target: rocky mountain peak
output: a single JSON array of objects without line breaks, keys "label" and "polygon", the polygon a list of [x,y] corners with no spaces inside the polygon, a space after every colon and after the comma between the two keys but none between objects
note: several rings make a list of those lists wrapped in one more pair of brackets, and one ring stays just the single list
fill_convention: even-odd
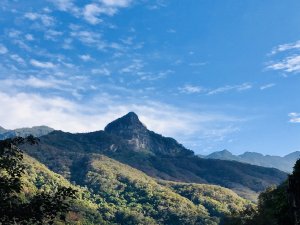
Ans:
[{"label": "rocky mountain peak", "polygon": [[122,134],[138,134],[145,133],[147,130],[146,126],[140,121],[136,113],[132,112],[129,112],[129,113],[118,119],[110,123],[105,127],[104,131],[106,132],[120,136],[125,136]]}]

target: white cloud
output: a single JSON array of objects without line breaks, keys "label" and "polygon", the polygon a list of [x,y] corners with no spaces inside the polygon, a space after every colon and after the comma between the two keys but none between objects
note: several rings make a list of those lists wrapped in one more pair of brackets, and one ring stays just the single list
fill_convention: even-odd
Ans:
[{"label": "white cloud", "polygon": [[105,14],[110,15],[110,16],[115,14],[117,10],[115,8],[109,7],[110,8],[100,6],[96,4],[92,3],[85,6],[83,11],[83,15],[85,19],[85,20],[94,25],[99,23],[103,20],[97,17],[101,14]]},{"label": "white cloud", "polygon": [[133,0],[100,0],[100,3],[101,1],[104,5],[114,7],[125,7],[129,6],[132,1]]},{"label": "white cloud", "polygon": [[82,30],[75,30],[71,32],[71,37],[75,38],[82,42],[84,44],[90,46],[96,47],[102,49],[107,47],[105,42],[101,40],[101,34],[99,33],[94,32],[90,31]]},{"label": "white cloud", "polygon": [[49,29],[47,30],[46,30],[44,35],[45,37],[45,39],[55,41],[58,39],[56,38],[63,35],[63,32],[54,30],[53,29]]},{"label": "white cloud", "polygon": [[300,123],[300,113],[292,112],[288,114],[288,115],[290,119],[289,120],[289,122],[294,123]]},{"label": "white cloud", "polygon": [[135,74],[139,72],[144,66],[144,64],[142,60],[138,59],[133,59],[135,60],[132,60],[131,64],[130,64],[127,66],[123,68],[118,72],[123,73],[131,73],[131,74],[135,73]]},{"label": "white cloud", "polygon": [[189,85],[185,85],[184,87],[179,88],[179,91],[182,93],[191,94],[198,93],[202,93],[206,91],[206,89],[202,87],[198,86]]},{"label": "white cloud", "polygon": [[90,101],[76,102],[59,97],[50,97],[27,93],[9,94],[4,92],[0,92],[0,125],[9,128],[25,127],[44,124],[54,128],[72,132],[85,132],[103,129],[108,123],[117,118],[122,116],[130,111],[134,111],[139,115],[141,120],[148,128],[164,135],[174,137],[181,141],[183,141],[192,136],[198,137],[204,137],[213,140],[222,139],[227,135],[238,130],[231,124],[239,121],[235,118],[220,114],[214,113],[197,113],[191,112],[158,102],[131,103],[122,99],[117,99],[112,96],[105,94],[96,97]]},{"label": "white cloud", "polygon": [[95,25],[103,21],[98,17],[102,14],[112,16],[118,12],[118,8],[122,8],[127,7],[130,5],[131,1],[129,0],[100,0],[100,4],[93,3],[85,5],[84,9],[83,10],[83,18],[91,24]]},{"label": "white cloud", "polygon": [[271,55],[273,55],[278,53],[283,52],[290,50],[296,49],[300,49],[300,40],[298,41],[293,43],[283,44],[276,47],[272,50]]},{"label": "white cloud", "polygon": [[152,72],[138,71],[134,72],[134,75],[138,75],[139,76],[139,80],[142,81],[153,81],[164,78],[168,75],[174,73],[174,71],[172,70],[164,70],[166,71]]},{"label": "white cloud", "polygon": [[272,61],[267,64],[267,69],[286,72],[287,73],[299,73],[300,71],[300,40],[296,42],[280,45],[274,48],[270,55],[275,57],[276,55],[277,59]]},{"label": "white cloud", "polygon": [[0,54],[5,54],[9,51],[8,50],[4,45],[0,44]]},{"label": "white cloud", "polygon": [[31,65],[35,66],[35,67],[47,69],[51,69],[57,67],[51,62],[44,62],[33,59],[30,60]]},{"label": "white cloud", "polygon": [[11,38],[18,38],[20,36],[21,32],[17,30],[13,29],[12,29],[8,32],[8,36]]},{"label": "white cloud", "polygon": [[69,12],[75,16],[78,17],[80,15],[80,11],[79,7],[78,7],[74,4],[73,0],[47,0],[53,3],[58,9],[62,11]]},{"label": "white cloud", "polygon": [[291,72],[298,73],[300,72],[300,55],[292,55],[294,56],[289,56],[285,58],[281,61],[274,63],[273,63],[266,68],[270,69],[275,70],[280,70],[291,73]]},{"label": "white cloud", "polygon": [[99,23],[103,21],[97,17],[102,11],[102,7],[101,9],[98,5],[94,4],[90,4],[85,6],[83,14],[85,19],[86,20],[90,23],[95,25]]},{"label": "white cloud", "polygon": [[269,84],[264,85],[260,87],[260,90],[263,90],[271,88],[277,85],[273,83],[269,83]]},{"label": "white cloud", "polygon": [[29,12],[27,14],[26,12],[24,16],[27,20],[28,19],[33,21],[40,20],[44,26],[50,26],[54,25],[55,20],[54,19],[54,18],[45,14],[42,14]]},{"label": "white cloud", "polygon": [[85,55],[80,55],[79,58],[86,62],[89,61],[93,60],[91,59],[93,58],[89,55],[87,54]]},{"label": "white cloud", "polygon": [[207,62],[193,62],[189,64],[191,66],[198,67],[207,65]]},{"label": "white cloud", "polygon": [[35,40],[34,39],[33,35],[31,34],[26,34],[25,36],[26,40],[31,41]]},{"label": "white cloud", "polygon": [[25,65],[26,64],[24,59],[18,55],[17,54],[14,54],[10,55],[10,58],[15,61],[21,65]]},{"label": "white cloud", "polygon": [[98,69],[92,69],[92,74],[100,75],[109,76],[111,75],[111,71],[109,69],[105,68],[100,68]]},{"label": "white cloud", "polygon": [[[43,79],[33,76],[31,76],[25,79],[17,79],[19,78],[13,79],[8,79],[0,80],[1,85],[0,86],[3,90],[4,89],[6,88],[17,87],[24,87],[43,88],[49,88],[60,89],[64,90],[63,86],[69,85],[71,84],[64,80],[58,80],[52,77],[48,77]],[[2,87],[1,87],[3,84],[4,87]]]},{"label": "white cloud", "polygon": [[211,95],[213,95],[226,92],[231,91],[243,91],[248,90],[252,88],[252,85],[248,83],[244,83],[240,85],[229,85],[215,89],[211,90],[206,94]]}]

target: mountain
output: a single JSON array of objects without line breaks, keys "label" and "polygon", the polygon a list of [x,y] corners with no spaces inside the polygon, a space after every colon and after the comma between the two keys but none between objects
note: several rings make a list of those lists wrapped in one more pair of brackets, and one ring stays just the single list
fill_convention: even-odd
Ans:
[{"label": "mountain", "polygon": [[265,168],[242,163],[238,162],[212,159],[202,159],[194,155],[192,151],[187,149],[172,138],[168,138],[150,131],[139,121],[138,116],[132,112],[107,125],[104,131],[99,131],[88,133],[79,133],[75,134],[58,131],[54,131],[44,136],[40,137],[40,144],[36,146],[24,146],[28,154],[36,158],[46,165],[52,170],[60,174],[74,182],[78,183],[77,177],[81,175],[81,168],[84,164],[85,157],[90,154],[102,154],[139,170],[154,178],[159,179],[180,182],[219,185],[233,190],[240,195],[252,200],[255,200],[259,192],[265,190],[268,186],[280,184],[286,178],[287,174],[276,169]]},{"label": "mountain", "polygon": [[222,151],[214,152],[207,156],[203,156],[206,158],[213,159],[230,160],[234,160],[238,161],[238,157],[234,155],[230,152],[228,150],[224,150]]},{"label": "mountain", "polygon": [[0,140],[3,140],[8,138],[17,137],[15,136],[25,137],[31,135],[38,137],[48,134],[53,131],[55,130],[51,128],[46,126],[35,126],[31,128],[21,128],[13,130],[8,130],[2,127],[0,127]]},{"label": "mountain", "polygon": [[[71,210],[67,216],[67,224],[84,224],[123,225],[132,224],[155,225],[215,225],[219,224],[222,218],[233,213],[235,214],[243,210],[250,203],[235,194],[231,190],[216,186],[198,184],[194,184],[189,188],[190,184],[169,182],[162,181],[160,182],[131,167],[99,154],[90,154],[85,156],[77,171],[77,181],[82,186],[77,186],[73,185],[67,180],[61,176],[50,171],[47,167],[31,157],[25,155],[24,166],[25,164],[25,173],[23,177],[24,184],[23,189],[24,196],[28,197],[42,190],[54,190],[58,185],[72,188],[78,191],[78,200],[71,202]],[[54,224],[63,224],[58,222]]]},{"label": "mountain", "polygon": [[193,155],[192,151],[185,148],[175,140],[171,138],[167,138],[148,130],[145,125],[140,122],[138,116],[134,112],[130,112],[125,116],[114,121],[107,125],[104,130],[105,132],[114,136],[122,138],[126,143],[129,148],[135,151],[143,152],[163,156],[186,156]]},{"label": "mountain", "polygon": [[260,153],[252,152],[246,152],[240,155],[234,155],[230,152],[227,150],[222,150],[224,151],[220,151],[212,153],[206,156],[201,156],[201,158],[211,159],[230,160],[261,166],[265,167],[276,168],[282,171],[289,172],[287,173],[291,172],[295,163],[300,157],[300,152],[298,151],[289,154],[283,157],[278,156],[264,155]]}]

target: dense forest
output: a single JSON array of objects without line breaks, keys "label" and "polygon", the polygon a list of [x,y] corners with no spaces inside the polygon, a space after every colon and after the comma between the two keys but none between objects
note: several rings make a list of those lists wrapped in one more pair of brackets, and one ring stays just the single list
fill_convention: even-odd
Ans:
[{"label": "dense forest", "polygon": [[[271,187],[259,195],[258,205],[247,201],[228,189],[213,185],[184,183],[153,179],[140,171],[109,158],[103,155],[93,154],[82,161],[80,173],[77,177],[76,185],[72,184],[60,175],[53,172],[36,160],[22,152],[18,146],[22,146],[26,143],[32,145],[37,145],[39,140],[30,136],[26,138],[18,138],[8,139],[0,142],[0,170],[1,174],[0,199],[0,224],[132,224],[162,224],[179,225],[184,224],[188,225],[193,224],[214,225],[218,224],[229,225],[293,225],[293,215],[289,203],[288,181],[276,187]],[[299,179],[300,161],[297,161],[290,179]]]},{"label": "dense forest", "polygon": [[234,214],[229,217],[225,218],[224,224],[229,225],[295,225],[299,224],[300,212],[300,172],[300,158],[295,164],[293,172],[289,177],[287,181],[276,187],[270,187],[259,195],[258,202],[257,206],[253,207],[249,207],[242,211],[237,214]]},{"label": "dense forest", "polygon": [[[37,139],[31,135],[26,138],[18,137],[13,137],[0,141],[0,169],[1,175],[0,198],[0,224],[69,224],[146,225],[214,225],[240,224],[251,225],[292,225],[291,215],[288,198],[287,181],[278,186],[267,187],[271,184],[278,184],[286,178],[286,174],[277,170],[222,160],[200,159],[173,139],[164,137],[146,129],[135,114],[131,113],[109,124],[104,131],[82,134],[73,134],[60,131],[53,131]],[[265,187],[269,188],[260,194],[257,202],[254,196]],[[296,166],[292,176],[297,177],[300,161]],[[223,187],[229,186],[232,190]],[[239,194],[247,198],[240,197]]]},{"label": "dense forest", "polygon": [[102,155],[95,154],[86,159],[77,182],[81,186],[72,184],[60,175],[54,173],[36,160],[23,153],[17,146],[29,140],[17,138],[1,141],[1,178],[1,194],[1,216],[0,220],[2,224],[125,224],[203,224],[219,224],[223,217],[241,211],[251,203],[243,199],[230,190],[218,186],[195,184],[191,186],[187,184],[162,181],[158,181],[135,169]]}]

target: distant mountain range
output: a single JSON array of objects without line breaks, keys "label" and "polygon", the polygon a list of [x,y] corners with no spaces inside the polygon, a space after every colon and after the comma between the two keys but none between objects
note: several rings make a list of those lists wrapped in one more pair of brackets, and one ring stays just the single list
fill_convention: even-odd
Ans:
[{"label": "distant mountain range", "polygon": [[227,150],[222,150],[224,151],[220,151],[212,153],[206,156],[200,156],[201,158],[212,159],[228,160],[241,162],[266,167],[276,168],[283,171],[287,172],[291,172],[296,161],[296,160],[300,158],[300,151],[298,151],[294,152],[282,157],[278,156],[264,155],[260,153],[252,152],[246,152],[240,155],[235,155],[231,153],[231,152]]},{"label": "distant mountain range", "polygon": [[3,140],[8,138],[17,137],[15,136],[25,137],[31,135],[38,137],[48,134],[53,131],[55,130],[51,128],[46,126],[37,126],[30,128],[21,128],[12,130],[8,130],[0,126],[0,140]]},{"label": "distant mountain range", "polygon": [[156,179],[178,182],[205,184],[213,184],[232,189],[241,196],[253,200],[255,200],[259,192],[271,185],[275,185],[279,184],[286,179],[287,174],[276,169],[266,168],[233,161],[224,160],[206,159],[200,158],[195,155],[193,151],[187,149],[172,138],[165,137],[147,129],[145,125],[141,123],[138,117],[135,113],[131,112],[126,115],[112,122],[105,127],[104,131],[99,131],[88,133],[80,133],[74,134],[61,131],[55,131],[40,137],[40,143],[36,146],[23,146],[27,153],[49,167],[53,171],[62,175],[73,183],[86,185],[85,181],[81,180],[82,176],[89,172],[88,164],[94,154],[106,156],[134,168],[139,170]]}]

